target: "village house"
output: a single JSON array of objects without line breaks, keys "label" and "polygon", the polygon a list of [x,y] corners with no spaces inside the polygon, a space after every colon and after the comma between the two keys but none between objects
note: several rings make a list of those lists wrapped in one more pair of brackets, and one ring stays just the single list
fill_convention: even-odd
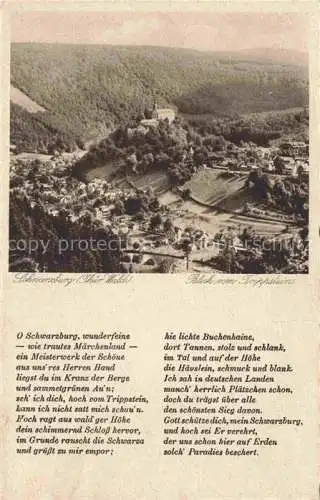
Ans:
[{"label": "village house", "polygon": [[259,159],[268,160],[270,159],[270,149],[265,147],[259,147],[256,149],[256,153]]},{"label": "village house", "polygon": [[295,162],[297,169],[303,169],[304,172],[307,173],[309,172],[309,162],[303,157],[297,157],[296,159],[295,157]]},{"label": "village house", "polygon": [[308,155],[308,146],[305,142],[299,141],[289,141],[282,143],[280,146],[281,153],[285,156],[304,156],[304,157]]},{"label": "village house", "polygon": [[280,159],[283,169],[283,173],[287,175],[296,175],[297,169],[297,167],[293,158],[289,156],[281,156]]}]

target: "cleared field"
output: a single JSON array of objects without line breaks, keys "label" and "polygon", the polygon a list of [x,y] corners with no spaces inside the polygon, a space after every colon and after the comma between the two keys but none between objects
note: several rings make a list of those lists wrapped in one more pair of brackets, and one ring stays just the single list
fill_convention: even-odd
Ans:
[{"label": "cleared field", "polygon": [[155,193],[160,193],[165,191],[170,188],[170,184],[168,175],[162,171],[153,171],[146,174],[127,177],[137,188],[145,189],[151,186]]},{"label": "cleared field", "polygon": [[28,161],[39,160],[42,162],[50,161],[52,158],[52,156],[38,153],[21,153],[16,155],[13,157],[17,160]]},{"label": "cleared field", "polygon": [[[271,224],[293,224],[294,222],[291,217],[286,214],[263,205],[262,201],[259,203],[253,196],[249,189],[244,189],[225,199],[220,203],[216,205],[216,208],[228,212],[234,212],[236,216],[238,214],[247,219],[255,221],[259,218],[259,221]],[[253,207],[258,209],[261,213],[255,215],[248,213],[243,215],[243,210],[245,203],[249,203]]]},{"label": "cleared field", "polygon": [[18,105],[25,109],[27,111],[31,113],[43,112],[47,111],[44,108],[31,99],[24,93],[20,90],[12,85],[10,87],[10,99],[13,103]]},{"label": "cleared field", "polygon": [[131,189],[131,187],[129,183],[128,183],[126,179],[122,179],[116,182],[115,183],[115,184],[117,188],[126,190]]},{"label": "cleared field", "polygon": [[192,198],[200,202],[212,206],[220,202],[226,197],[231,196],[244,186],[244,182],[246,175],[237,176],[228,174],[228,172],[222,172],[221,170],[209,169],[203,169],[194,174],[191,180],[186,183],[185,187],[190,189]]},{"label": "cleared field", "polygon": [[164,205],[168,205],[176,203],[180,201],[180,196],[174,193],[170,190],[168,190],[158,196],[158,201],[159,199],[160,204]]},{"label": "cleared field", "polygon": [[94,179],[95,178],[100,178],[107,179],[119,169],[119,164],[115,162],[110,162],[106,164],[89,170],[85,173],[85,177],[88,182]]},{"label": "cleared field", "polygon": [[278,234],[282,232],[286,228],[286,224],[279,222],[271,222],[259,220],[252,218],[238,215],[234,216],[231,216],[230,221],[234,225],[244,227],[251,226],[255,230],[258,235],[267,236],[273,236]]},{"label": "cleared field", "polygon": [[286,228],[286,224],[279,222],[270,222],[248,217],[241,215],[236,215],[228,213],[222,213],[208,208],[202,207],[188,199],[179,210],[174,218],[174,223],[178,226],[186,228],[190,226],[207,232],[213,235],[220,230],[227,229],[231,227],[240,229],[244,229],[246,227],[252,227],[258,235],[267,236],[274,236],[281,233]]},{"label": "cleared field", "polygon": [[226,198],[220,203],[217,206],[217,208],[228,211],[241,211],[245,203],[252,203],[255,201],[253,195],[248,189],[245,188],[233,194]]}]

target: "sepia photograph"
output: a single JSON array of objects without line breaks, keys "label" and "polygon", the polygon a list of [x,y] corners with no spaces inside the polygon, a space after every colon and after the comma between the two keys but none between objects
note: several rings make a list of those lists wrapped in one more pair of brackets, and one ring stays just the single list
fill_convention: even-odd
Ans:
[{"label": "sepia photograph", "polygon": [[84,273],[170,273],[307,274],[309,270],[309,99],[308,15],[300,12],[75,12],[21,11],[11,15],[10,88],[10,169],[9,272]]}]

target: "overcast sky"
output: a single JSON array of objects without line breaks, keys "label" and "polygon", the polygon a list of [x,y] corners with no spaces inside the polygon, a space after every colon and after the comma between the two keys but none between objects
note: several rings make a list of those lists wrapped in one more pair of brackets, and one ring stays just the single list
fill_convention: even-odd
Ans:
[{"label": "overcast sky", "polygon": [[98,44],[149,45],[170,46],[215,51],[225,50],[229,51],[260,48],[280,48],[307,52],[307,18],[305,14],[299,13],[286,14],[282,13],[213,13],[183,12],[157,13],[121,12],[117,13],[109,12],[86,13],[82,12],[25,12],[13,15],[11,26],[11,38],[13,42],[93,43]]}]

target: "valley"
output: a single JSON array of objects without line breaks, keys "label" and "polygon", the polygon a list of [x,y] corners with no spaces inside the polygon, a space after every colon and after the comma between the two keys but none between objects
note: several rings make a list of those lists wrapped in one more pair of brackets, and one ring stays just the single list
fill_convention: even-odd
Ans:
[{"label": "valley", "polygon": [[[308,271],[308,224],[309,168],[307,72],[305,67],[244,54],[230,55],[154,47],[146,51],[144,47],[113,47],[53,46],[13,44],[11,131],[10,238],[16,243],[25,233],[36,240],[45,236],[51,242],[45,255],[12,248],[9,260],[11,270],[29,269],[39,272],[110,272],[165,273],[169,272],[258,273],[304,273]],[[65,241],[83,240],[83,252],[78,245],[61,252],[61,238]],[[104,242],[104,250],[86,245],[94,238]],[[89,78],[76,81],[80,65]],[[59,61],[60,72],[54,69]]]}]

